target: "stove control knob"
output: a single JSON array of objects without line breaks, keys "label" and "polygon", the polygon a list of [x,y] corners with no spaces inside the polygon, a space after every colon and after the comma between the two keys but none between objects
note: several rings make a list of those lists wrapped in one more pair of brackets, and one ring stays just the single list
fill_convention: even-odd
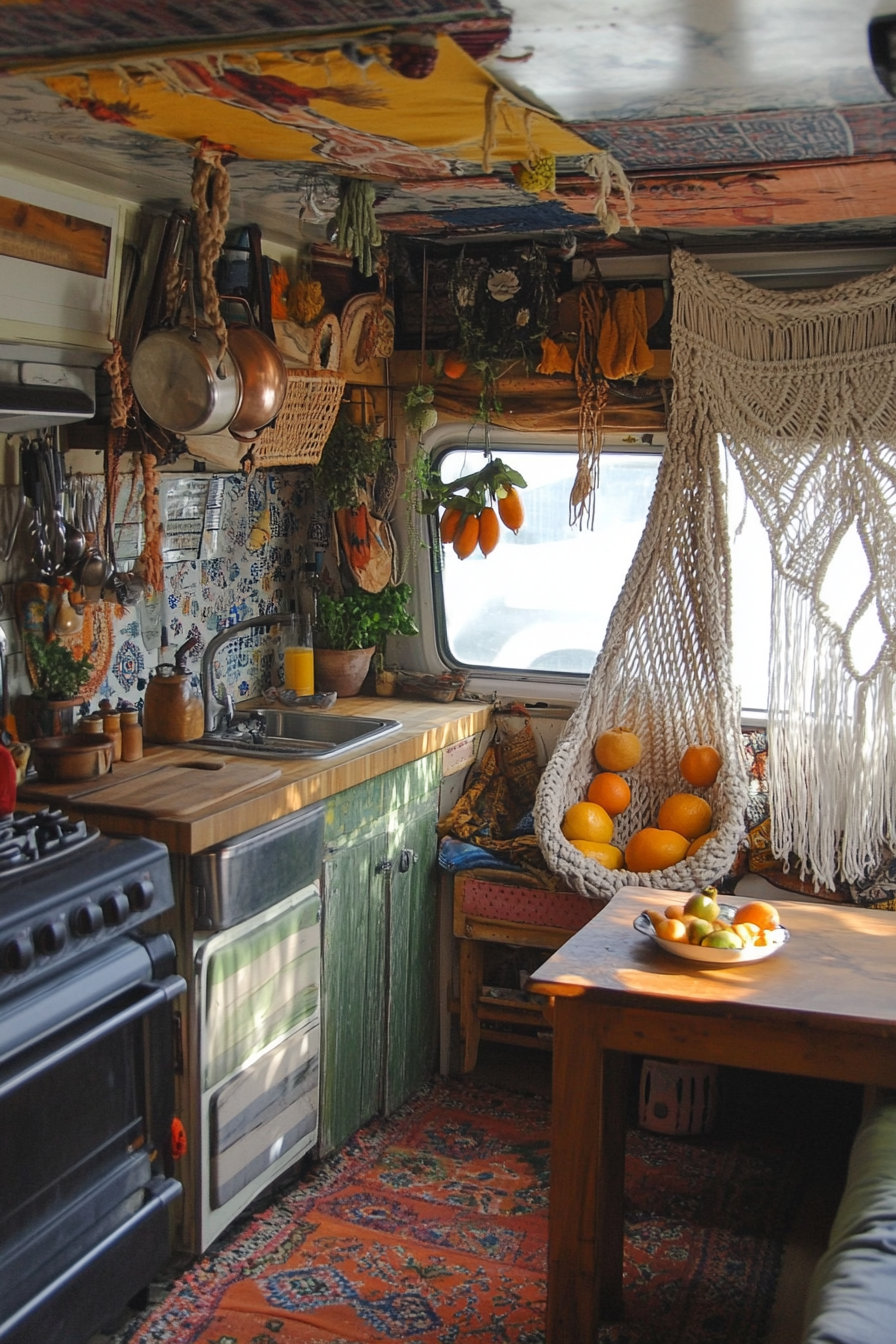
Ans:
[{"label": "stove control knob", "polygon": [[38,928],[35,937],[35,943],[39,951],[44,954],[52,954],[60,952],[66,944],[68,935],[65,922],[61,919],[56,919]]},{"label": "stove control knob", "polygon": [[72,934],[76,937],[86,937],[98,933],[104,927],[104,914],[102,908],[91,900],[74,909],[70,915],[69,922]]},{"label": "stove control knob", "polygon": [[155,895],[153,883],[148,878],[134,882],[126,890],[131,911],[146,911],[151,905]]},{"label": "stove control knob", "polygon": [[119,890],[112,893],[102,900],[101,907],[104,920],[107,926],[117,926],[123,924],[128,918],[130,914],[130,904],[123,890]]},{"label": "stove control knob", "polygon": [[31,937],[27,932],[16,936],[3,947],[2,960],[5,967],[13,971],[23,971],[29,968],[34,961],[35,948]]}]

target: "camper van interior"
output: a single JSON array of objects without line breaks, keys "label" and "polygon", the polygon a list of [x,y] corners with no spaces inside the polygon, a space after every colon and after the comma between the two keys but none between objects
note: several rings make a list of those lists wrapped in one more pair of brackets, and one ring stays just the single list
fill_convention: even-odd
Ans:
[{"label": "camper van interior", "polygon": [[896,1320],[896,0],[557,0],[547,11],[534,0],[220,0],[206,6],[107,0],[1,0],[0,37],[0,1344],[892,1344]]}]

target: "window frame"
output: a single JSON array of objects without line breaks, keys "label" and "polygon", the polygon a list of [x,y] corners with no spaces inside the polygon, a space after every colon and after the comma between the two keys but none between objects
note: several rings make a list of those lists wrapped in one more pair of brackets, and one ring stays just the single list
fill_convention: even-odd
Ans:
[{"label": "window frame", "polygon": [[[444,593],[440,578],[441,543],[438,532],[438,518],[434,515],[423,519],[425,547],[419,548],[416,569],[416,587],[422,596],[429,593],[432,622],[420,622],[425,662],[431,667],[434,655],[442,668],[468,673],[468,690],[520,697],[520,689],[572,704],[579,698],[591,672],[567,672],[538,669],[514,669],[459,661],[449,648]],[[578,446],[576,434],[520,431],[489,427],[488,445],[497,457],[504,451],[535,451],[568,455],[573,463]],[[485,427],[475,422],[454,421],[437,427],[425,436],[423,445],[435,470],[449,452],[466,449],[477,454],[485,448]],[[609,430],[604,437],[605,450],[635,453],[654,452],[660,457],[667,441],[666,430]],[[426,560],[418,558],[423,551]],[[633,437],[637,442],[624,442]]]}]

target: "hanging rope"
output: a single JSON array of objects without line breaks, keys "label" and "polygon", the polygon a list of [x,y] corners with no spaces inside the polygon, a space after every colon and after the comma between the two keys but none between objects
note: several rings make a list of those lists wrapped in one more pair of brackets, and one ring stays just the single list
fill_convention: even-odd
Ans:
[{"label": "hanging rope", "polygon": [[607,381],[600,373],[598,353],[601,324],[607,300],[602,281],[588,278],[582,285],[579,294],[579,339],[574,367],[579,403],[578,442],[578,461],[569,503],[569,525],[581,528],[585,521],[590,529],[594,526],[597,487],[599,482],[599,460],[602,444],[603,414],[608,395]]},{"label": "hanging rope", "polygon": [[594,154],[583,156],[580,163],[584,171],[596,181],[598,189],[594,210],[596,218],[609,237],[616,234],[622,225],[619,215],[609,204],[609,198],[614,191],[620,193],[624,200],[626,221],[635,232],[639,231],[633,219],[633,209],[632,188],[621,165],[615,157],[606,150],[598,150]]},{"label": "hanging rope", "polygon": [[198,278],[205,317],[214,330],[218,340],[218,358],[220,364],[227,350],[227,328],[221,312],[214,272],[224,243],[229,214],[230,194],[230,179],[222,160],[221,151],[202,142],[195,153],[192,181],[192,197],[196,222]]}]

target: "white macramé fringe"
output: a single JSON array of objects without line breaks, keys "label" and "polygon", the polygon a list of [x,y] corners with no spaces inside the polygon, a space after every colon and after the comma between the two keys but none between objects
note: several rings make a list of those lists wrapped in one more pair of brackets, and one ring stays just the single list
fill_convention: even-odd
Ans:
[{"label": "white macram\u00e9 fringe", "polygon": [[[774,853],[820,885],[862,879],[896,834],[896,268],[816,292],[763,291],[677,250],[673,257],[675,300],[672,337],[674,388],[667,448],[646,527],[585,693],[544,772],[536,802],[536,830],[549,864],[583,894],[606,897],[625,883],[684,889],[713,880],[728,870],[743,831],[746,788],[737,705],[730,679],[730,560],[717,441],[722,436],[771,540],[774,574],[773,641],[769,710],[769,780]],[[617,821],[617,842],[623,846],[635,829],[654,824],[659,801],[682,786],[676,762],[688,742],[713,742],[724,756],[719,779],[707,793],[720,834],[692,859],[656,874],[611,873],[586,859],[559,832],[565,808],[582,797],[593,774],[592,744],[600,732],[617,724],[633,727],[645,743],[644,760],[632,776],[633,804]],[[858,538],[868,566],[848,620],[838,625],[825,599],[825,581],[838,549],[850,532]],[[862,618],[876,612],[884,634],[871,667],[856,667],[852,637]]]}]

